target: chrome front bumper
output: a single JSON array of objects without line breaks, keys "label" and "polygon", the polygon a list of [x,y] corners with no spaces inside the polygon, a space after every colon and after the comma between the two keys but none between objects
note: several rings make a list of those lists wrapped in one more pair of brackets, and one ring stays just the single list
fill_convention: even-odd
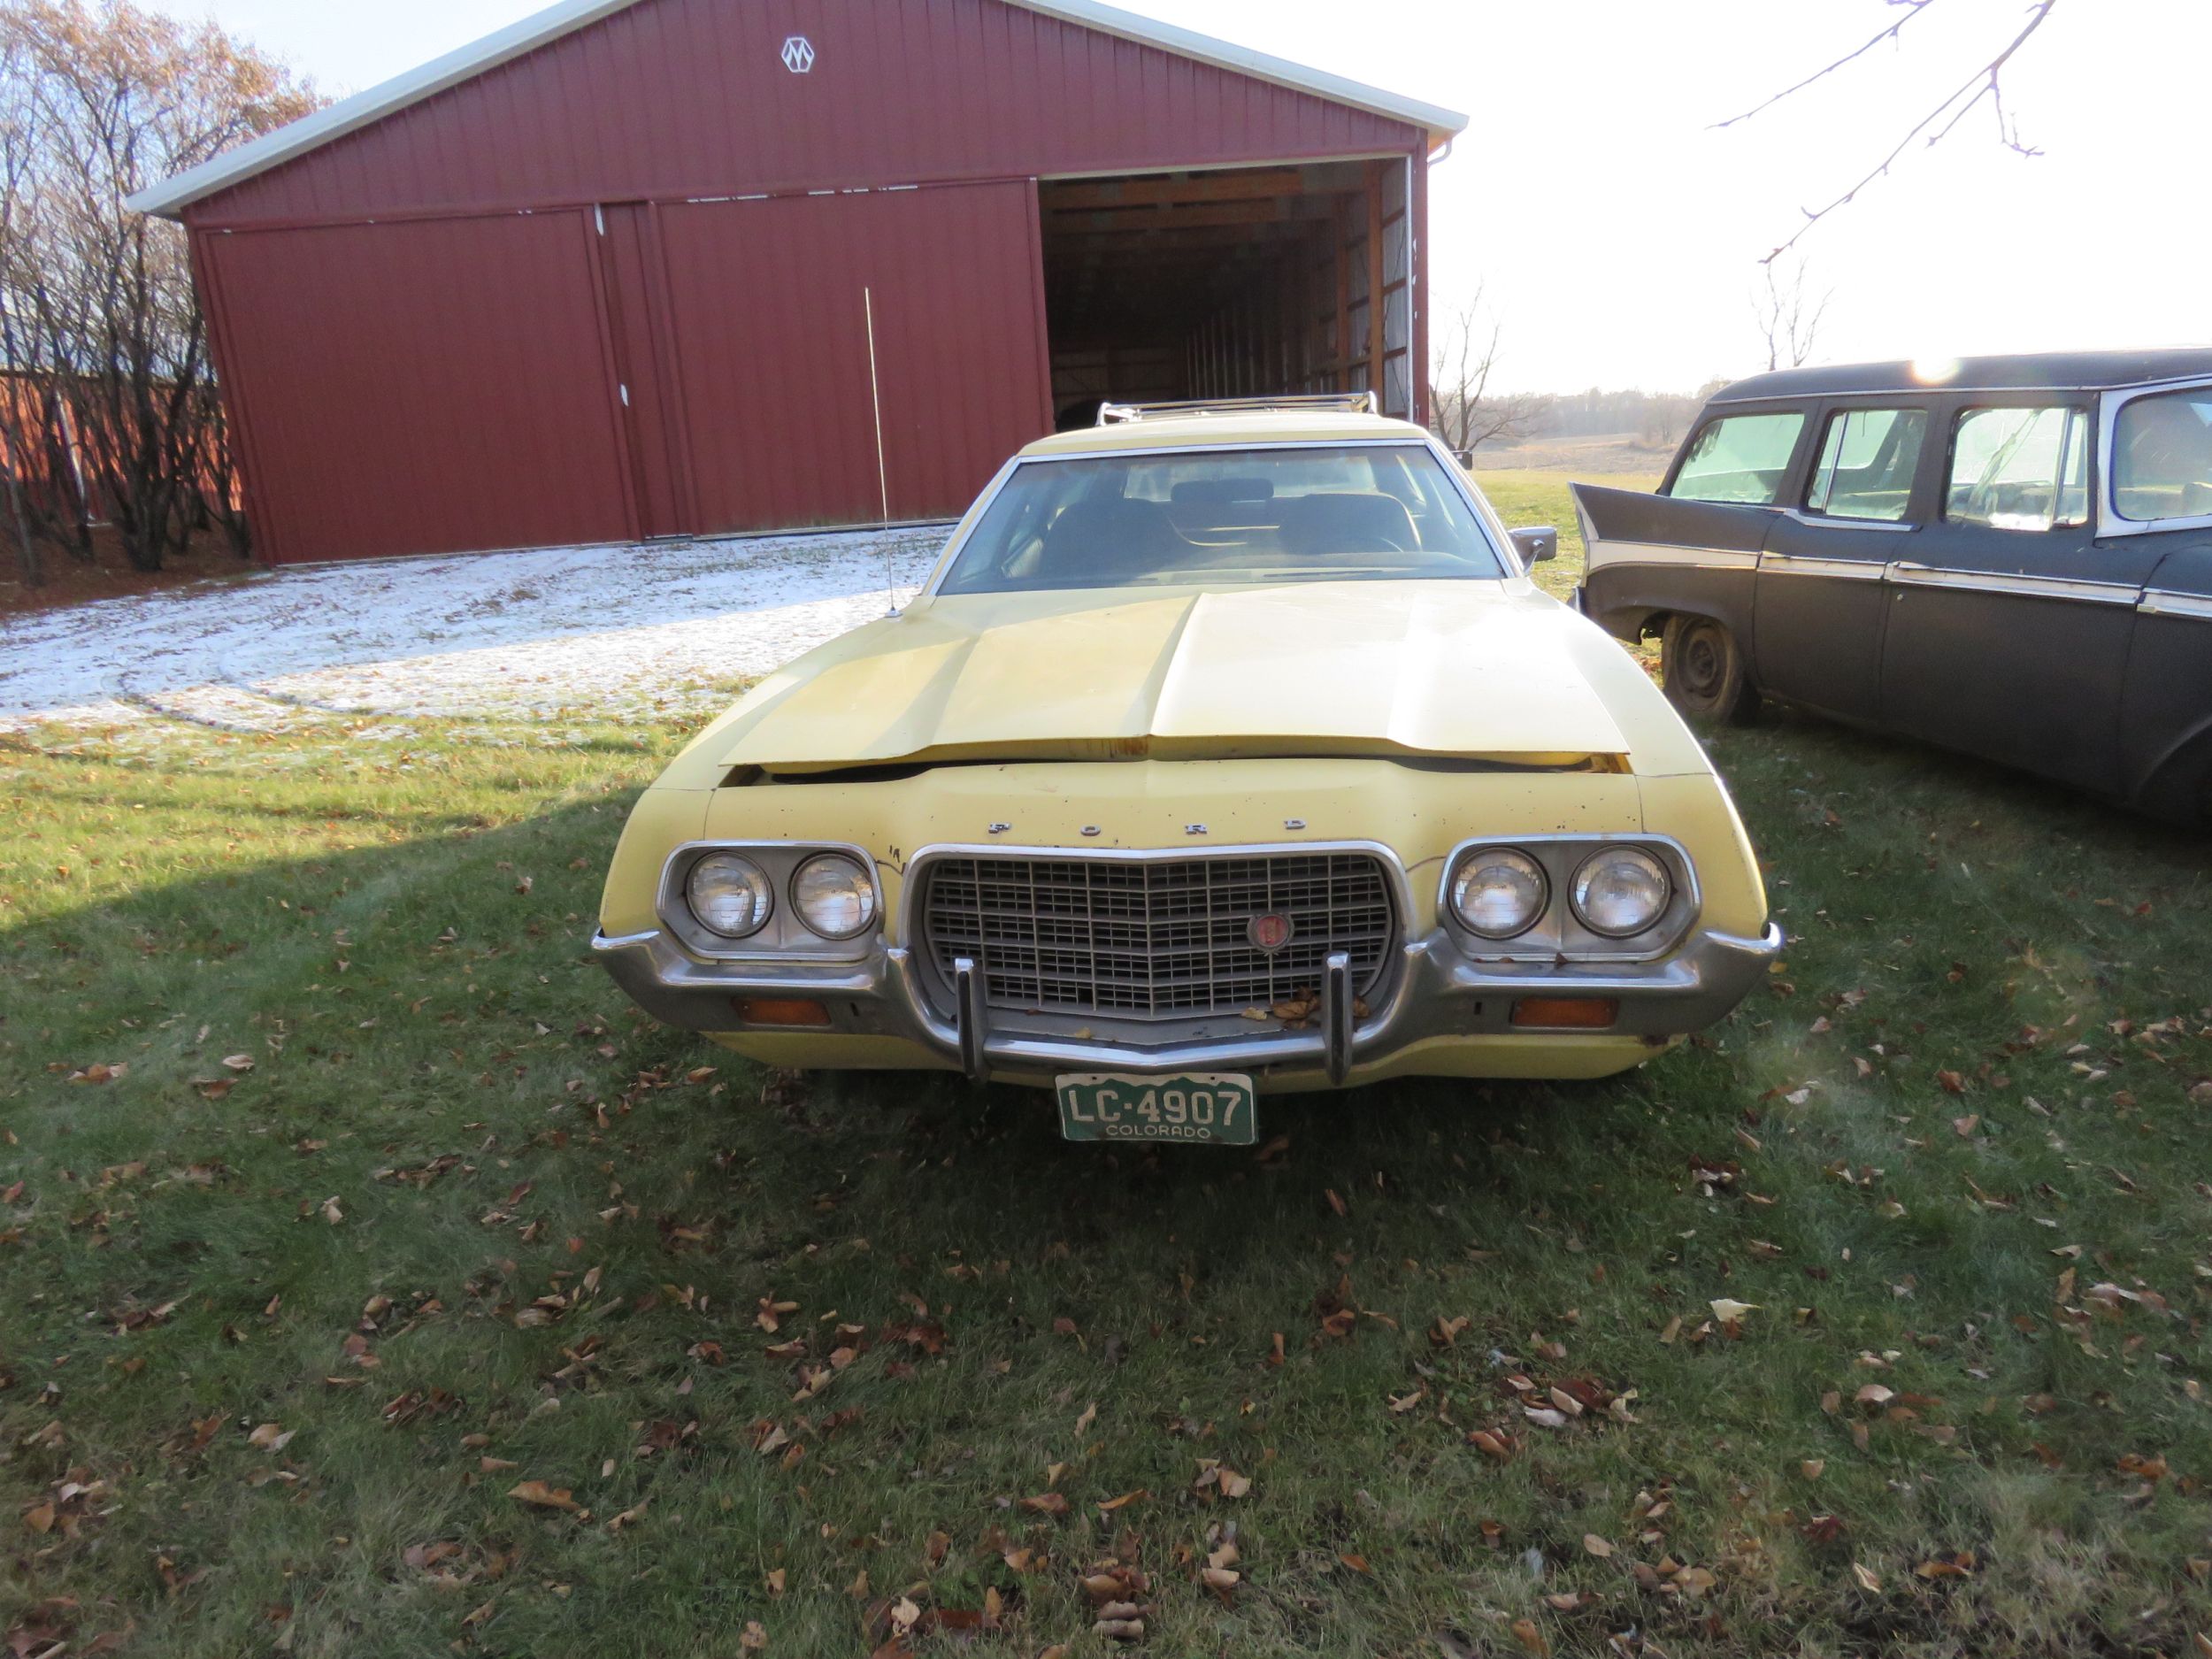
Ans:
[{"label": "chrome front bumper", "polygon": [[[1263,1074],[1320,1074],[1340,1085],[1355,1067],[1385,1060],[1417,1043],[1453,1036],[1562,1035],[1560,1029],[1512,1025],[1512,1004],[1523,997],[1616,997],[1618,1015],[1610,1026],[1567,1030],[1567,1036],[1644,1038],[1656,1044],[1702,1029],[1726,1016],[1763,978],[1782,949],[1782,931],[1771,922],[1757,939],[1698,929],[1666,957],[1651,963],[1501,966],[1471,961],[1440,929],[1403,945],[1403,959],[1382,1004],[1359,1017],[1346,962],[1333,956],[1313,1025],[1306,1030],[1258,1029],[1242,1018],[1188,1022],[1167,1036],[1135,1022],[1060,1018],[985,1008],[975,976],[959,974],[950,1010],[940,1009],[925,989],[915,955],[905,946],[882,946],[856,963],[700,963],[658,930],[592,941],[594,954],[639,1006],[672,1026],[713,1033],[759,1032],[787,1036],[869,1034],[904,1039],[926,1048],[972,1077],[1069,1071],[1171,1071],[1240,1070]],[[750,1025],[739,1016],[735,998],[809,998],[823,1002],[829,1026]]]}]

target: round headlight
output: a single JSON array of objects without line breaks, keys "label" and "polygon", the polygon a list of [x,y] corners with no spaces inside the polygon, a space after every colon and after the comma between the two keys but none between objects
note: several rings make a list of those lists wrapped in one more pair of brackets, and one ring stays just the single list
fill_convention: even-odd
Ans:
[{"label": "round headlight", "polygon": [[1508,848],[1486,848],[1468,854],[1456,867],[1451,882],[1450,902],[1460,921],[1473,933],[1489,939],[1507,939],[1525,932],[1543,914],[1548,897],[1548,881],[1541,866],[1527,854]]},{"label": "round headlight", "polygon": [[834,853],[817,855],[801,864],[792,878],[791,896],[800,917],[815,933],[832,940],[849,939],[866,930],[874,922],[876,909],[875,891],[867,872],[850,857]]},{"label": "round headlight", "polygon": [[1671,898],[1671,879],[1664,865],[1648,851],[1625,847],[1601,849],[1585,861],[1574,877],[1570,895],[1575,915],[1591,931],[1611,937],[1625,937],[1644,932],[1658,921]]},{"label": "round headlight", "polygon": [[768,921],[773,907],[772,887],[764,870],[753,859],[733,852],[715,852],[700,858],[691,868],[685,883],[686,898],[691,912],[703,926],[723,938],[740,939],[757,933]]}]

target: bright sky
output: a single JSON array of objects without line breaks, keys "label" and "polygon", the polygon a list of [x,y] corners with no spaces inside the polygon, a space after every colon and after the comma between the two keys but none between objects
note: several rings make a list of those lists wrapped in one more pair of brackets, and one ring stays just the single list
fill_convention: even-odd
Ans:
[{"label": "bright sky", "polygon": [[[1440,313],[1481,291],[1504,328],[1498,389],[1566,391],[1595,385],[1678,390],[1765,366],[1751,303],[1762,256],[1878,162],[1915,123],[2018,31],[2026,0],[1936,0],[1889,45],[1748,124],[1711,128],[1861,43],[1899,15],[1887,0],[1118,0],[1125,7],[1470,113],[1473,125],[1432,176],[1432,277]],[[2063,0],[2006,73],[2006,104],[2024,141],[2046,153],[2027,160],[2002,147],[1985,104],[1933,150],[1915,143],[1894,172],[1806,237],[1809,291],[1833,291],[1814,358],[1827,361],[2212,342],[2202,174],[2201,66],[2212,58],[2212,4],[2203,0]],[[180,17],[208,16],[296,65],[334,95],[367,87],[538,9],[531,0],[152,0]]]}]

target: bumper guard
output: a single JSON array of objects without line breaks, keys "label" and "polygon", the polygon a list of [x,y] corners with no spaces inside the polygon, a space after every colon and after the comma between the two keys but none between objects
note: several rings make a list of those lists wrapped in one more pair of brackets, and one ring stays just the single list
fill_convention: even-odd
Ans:
[{"label": "bumper guard", "polygon": [[830,1010],[830,1032],[902,1037],[932,1050],[972,1078],[1066,1071],[1179,1071],[1237,1070],[1323,1075],[1340,1087],[1359,1065],[1377,1064],[1417,1043],[1440,1037],[1538,1033],[1510,1023],[1512,1003],[1523,997],[1606,997],[1618,1000],[1615,1024],[1576,1034],[1668,1040],[1702,1029],[1726,1016],[1763,978],[1782,949],[1782,930],[1771,922],[1755,939],[1698,929],[1663,959],[1639,964],[1566,962],[1541,967],[1472,962],[1439,929],[1405,943],[1394,983],[1381,1006],[1359,1018],[1348,956],[1333,954],[1325,964],[1317,1028],[1258,1030],[1243,1018],[1195,1022],[1175,1034],[1097,1017],[1081,1022],[987,1008],[980,964],[964,957],[953,964],[951,1009],[941,1010],[924,988],[920,967],[910,948],[885,944],[855,963],[781,961],[703,963],[687,954],[662,930],[592,940],[593,953],[634,1002],[667,1025],[704,1032],[789,1031],[793,1028],[747,1025],[734,999],[810,997]]}]

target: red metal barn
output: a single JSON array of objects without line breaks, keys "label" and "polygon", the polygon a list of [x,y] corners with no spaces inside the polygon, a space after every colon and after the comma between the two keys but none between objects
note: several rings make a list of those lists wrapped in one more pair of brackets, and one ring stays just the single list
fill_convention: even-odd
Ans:
[{"label": "red metal barn", "polygon": [[1088,400],[1376,388],[1387,411],[1425,413],[1425,165],[1463,118],[1083,0],[570,0],[487,40],[242,147],[133,200],[188,226],[263,556],[276,563],[947,517],[959,511],[1008,453]]}]

